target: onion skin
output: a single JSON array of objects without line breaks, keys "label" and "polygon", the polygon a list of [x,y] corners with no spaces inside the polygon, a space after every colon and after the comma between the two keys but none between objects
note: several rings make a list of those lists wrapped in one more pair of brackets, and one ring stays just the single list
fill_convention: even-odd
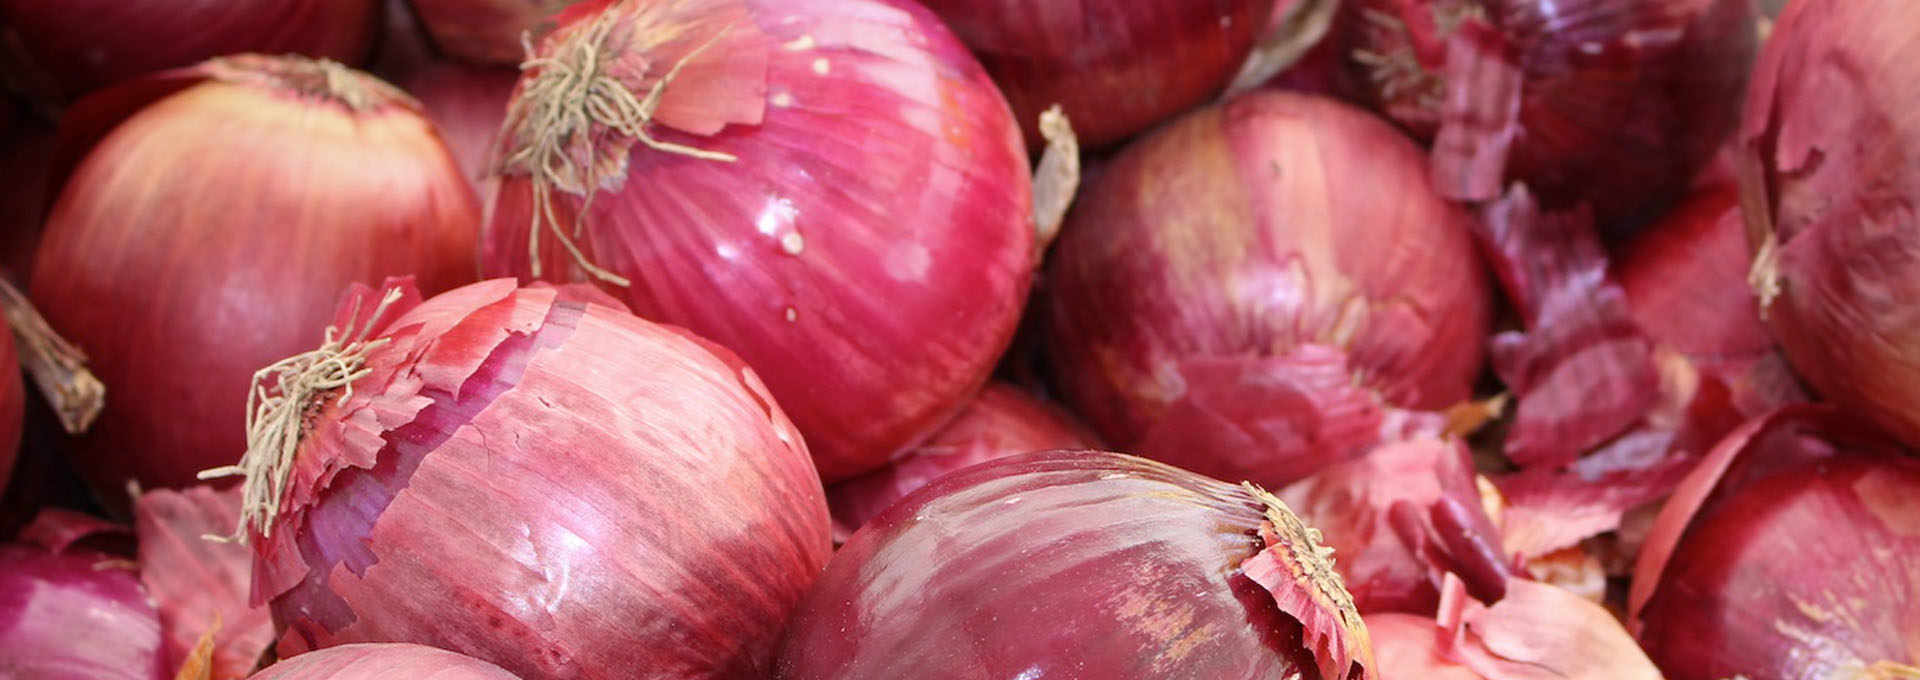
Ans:
[{"label": "onion skin", "polygon": [[288,492],[268,536],[250,525],[255,597],[266,600],[284,634],[276,647],[282,656],[354,642],[408,640],[486,659],[526,678],[615,678],[645,667],[652,678],[764,678],[781,625],[831,551],[825,498],[803,442],[749,368],[730,353],[685,331],[637,319],[590,286],[516,288],[512,279],[498,279],[456,289],[421,304],[409,293],[388,314],[369,319],[375,295],[361,287],[342,304],[338,327],[385,326],[389,343],[373,351],[349,398],[326,395],[295,455]]},{"label": "onion skin", "polygon": [[1607,609],[1563,589],[1517,578],[1512,584],[1512,596],[1488,607],[1459,600],[1441,619],[1403,614],[1378,614],[1365,617],[1370,631],[1378,640],[1375,650],[1382,664],[1382,677],[1398,679],[1483,680],[1661,680],[1660,673]]},{"label": "onion skin", "polygon": [[252,680],[384,680],[390,678],[431,678],[435,680],[520,680],[516,676],[492,664],[456,653],[421,645],[402,643],[369,643],[342,646],[308,653],[282,661],[252,676]]},{"label": "onion skin", "polygon": [[535,40],[553,27],[551,16],[577,0],[409,0],[440,52],[457,58],[484,64],[517,65],[525,55],[521,37],[530,31]]},{"label": "onion skin", "polygon": [[203,485],[178,491],[163,489],[144,492],[133,501],[141,580],[150,602],[157,608],[163,632],[164,668],[180,669],[203,636],[213,632],[207,680],[236,680],[247,677],[275,637],[268,609],[249,605],[251,552],[240,543],[211,541],[205,537],[229,534],[241,506],[239,489],[218,491]]},{"label": "onion skin", "polygon": [[941,17],[974,52],[1007,97],[1031,147],[1042,144],[1036,125],[1040,112],[1060,103],[1082,144],[1094,148],[1117,142],[1199,105],[1219,93],[1234,76],[1267,21],[1275,0],[926,0],[922,3]]},{"label": "onion skin", "polygon": [[1810,0],[1791,4],[1781,16],[1756,69],[1738,142],[1746,162],[1742,170],[1743,209],[1751,245],[1763,255],[1755,269],[1768,322],[1796,370],[1826,399],[1860,413],[1909,446],[1920,446],[1920,320],[1911,302],[1920,290],[1920,221],[1910,208],[1920,195],[1920,90],[1911,86],[1920,76],[1914,42],[1895,29],[1920,20],[1920,7],[1896,1],[1825,2]]},{"label": "onion skin", "polygon": [[1375,677],[1360,618],[1324,562],[1300,563],[1306,584],[1286,572],[1278,589],[1243,567],[1263,558],[1317,547],[1272,536],[1271,512],[1246,489],[1131,456],[1099,452],[1057,451],[1002,458],[939,478],[900,501],[853,536],[805,599],[789,628],[775,677],[782,679],[1079,677],[1112,679],[1328,677]]},{"label": "onion skin", "polygon": [[55,147],[54,127],[36,117],[23,106],[11,100],[0,100],[0,175],[8,178],[4,185],[0,185],[0,275],[23,283],[30,272],[34,253],[42,228],[48,201],[48,177]]},{"label": "onion skin", "polygon": [[413,273],[428,291],[473,281],[478,202],[438,135],[406,95],[362,74],[341,77],[368,105],[356,111],[318,84],[324,68],[297,58],[244,55],[159,74],[102,92],[78,104],[63,123],[63,148],[76,163],[49,217],[28,292],[54,328],[90,354],[93,370],[114,395],[93,430],[73,447],[76,466],[110,508],[124,512],[129,478],[150,489],[190,485],[200,470],[231,463],[245,447],[240,420],[251,374],[263,365],[310,347],[338,292],[352,282]]},{"label": "onion skin", "polygon": [[[601,179],[578,241],[591,262],[631,281],[631,286],[607,286],[644,318],[680,325],[732,349],[754,366],[804,434],[828,483],[875,469],[946,422],[984,385],[998,357],[1009,346],[1032,276],[1034,240],[1027,158],[1007,105],[976,61],[929,12],[903,0],[674,0],[670,2],[574,5],[540,50],[551,55],[611,11],[638,35],[691,33],[675,43],[599,56],[643,95],[663,74],[636,72],[646,64],[688,64],[663,94],[649,134],[661,141],[734,156],[732,163],[658,150],[611,133],[596,158],[566,156],[581,164],[625,168]],[[484,241],[484,271],[532,277],[529,247],[535,176],[528,167],[507,167]],[[588,277],[542,227],[543,276],[580,280]],[[574,225],[582,196],[556,187],[553,203],[558,225]],[[505,138],[522,150],[541,129],[510,115]],[[525,76],[515,101],[527,104],[524,89],[540,75]],[[714,35],[720,41],[688,56]]]},{"label": "onion skin", "polygon": [[103,522],[61,511],[47,511],[21,535],[22,543],[0,546],[0,667],[10,677],[40,680],[159,680],[168,676],[162,668],[160,623],[154,608],[148,604],[130,561],[77,543],[95,537],[106,528]]},{"label": "onion skin", "polygon": [[[1319,97],[1258,91],[1193,113],[1126,148],[1081,194],[1048,269],[1048,344],[1062,396],[1111,444],[1222,479],[1248,479],[1274,487],[1305,476],[1320,465],[1364,452],[1364,447],[1331,444],[1349,415],[1378,405],[1308,406],[1327,398],[1324,388],[1299,389],[1302,372],[1319,375],[1329,362],[1347,361],[1348,369],[1332,374],[1329,389],[1354,384],[1392,406],[1436,410],[1467,398],[1480,369],[1490,294],[1470,237],[1469,217],[1433,192],[1419,152],[1394,129],[1352,107]],[[1379,201],[1382,187],[1391,187],[1396,201]]]}]

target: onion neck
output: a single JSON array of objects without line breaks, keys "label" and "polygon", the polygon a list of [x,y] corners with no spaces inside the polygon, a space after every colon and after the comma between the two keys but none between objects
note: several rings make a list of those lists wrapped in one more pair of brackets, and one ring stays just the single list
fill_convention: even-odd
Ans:
[{"label": "onion neck", "polygon": [[102,410],[106,391],[102,382],[88,370],[86,353],[55,332],[22,292],[0,275],[0,309],[17,342],[21,365],[53,408],[68,434],[80,434],[87,430]]},{"label": "onion neck", "polygon": [[337,106],[353,114],[368,114],[397,107],[419,112],[422,106],[405,92],[377,78],[328,59],[312,59],[295,55],[275,56],[240,54],[210,60],[205,67],[214,78],[228,82],[257,84],[275,91],[290,93],[305,100]]}]

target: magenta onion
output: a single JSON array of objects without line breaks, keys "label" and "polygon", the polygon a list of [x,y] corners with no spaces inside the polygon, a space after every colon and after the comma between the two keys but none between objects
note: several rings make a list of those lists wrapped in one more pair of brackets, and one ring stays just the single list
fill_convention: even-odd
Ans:
[{"label": "magenta onion", "polygon": [[1911,205],[1920,200],[1920,115],[1912,114],[1920,100],[1920,64],[1916,64],[1913,41],[1895,29],[1920,20],[1920,5],[1895,0],[1807,1],[1790,4],[1778,23],[1758,66],[1738,142],[1746,162],[1742,172],[1743,206],[1750,241],[1758,251],[1754,272],[1768,320],[1794,367],[1823,397],[1863,415],[1909,446],[1920,446],[1920,319],[1912,302],[1920,284],[1920,222]]},{"label": "magenta onion", "polygon": [[128,478],[150,489],[190,484],[200,469],[230,463],[245,447],[237,420],[253,370],[311,344],[311,333],[328,319],[328,305],[347,283],[413,273],[432,292],[473,281],[478,202],[435,130],[406,95],[364,74],[300,58],[243,55],[164,73],[98,93],[75,106],[63,122],[64,149],[77,162],[50,214],[30,286],[30,295],[54,328],[88,352],[93,369],[114,396],[94,429],[74,449],[76,466],[111,507],[123,509]]},{"label": "magenta onion", "polygon": [[1920,672],[1920,475],[1920,460],[1827,406],[1788,408],[1749,422],[1723,441],[1687,479],[1656,521],[1638,561],[1629,604],[1643,645],[1671,680],[1716,680],[1736,675],[1755,678],[1912,677]]},{"label": "magenta onion", "polygon": [[254,548],[253,588],[284,632],[276,647],[282,656],[353,642],[402,641],[433,645],[489,661],[528,678],[626,678],[639,667],[660,678],[764,677],[780,627],[830,552],[827,506],[803,442],[751,370],[725,350],[681,330],[633,318],[599,290],[583,286],[518,288],[507,278],[458,288],[421,304],[410,286],[396,285],[376,304],[372,291],[360,286],[342,304],[327,346],[277,365],[248,423],[255,445],[238,468],[248,473],[244,532]]},{"label": "magenta onion", "polygon": [[1083,449],[1098,446],[1097,438],[1060,408],[1011,385],[995,382],[982,391],[948,424],[883,469],[832,485],[827,491],[834,520],[836,540],[843,540],[894,502],[936,478],[956,470],[1006,456],[1055,449]]},{"label": "magenta onion", "polygon": [[207,676],[211,680],[236,680],[247,677],[273,640],[274,628],[266,607],[250,607],[251,553],[243,544],[211,541],[206,537],[228,533],[241,507],[239,489],[217,491],[204,485],[177,491],[164,489],[145,492],[134,499],[134,518],[141,578],[150,602],[157,608],[162,628],[165,669],[180,669],[205,634],[213,633]]},{"label": "magenta onion", "polygon": [[776,677],[788,680],[843,678],[1042,678],[1374,678],[1365,628],[1312,531],[1276,499],[1252,486],[1232,485],[1132,456],[1092,451],[1056,451],[997,459],[936,479],[875,518],[842,548],[796,613],[782,645]]},{"label": "magenta onion", "polygon": [[1275,0],[924,0],[923,4],[941,17],[976,55],[1006,95],[1030,145],[1040,145],[1037,124],[1039,113],[1056,104],[1061,105],[1082,144],[1097,148],[1123,139],[1201,104],[1221,91],[1234,75],[1267,22]]},{"label": "magenta onion", "polygon": [[[1082,193],[1049,265],[1049,348],[1063,395],[1110,444],[1217,477],[1278,485],[1300,478],[1322,464],[1357,455],[1378,440],[1374,391],[1390,405],[1436,410],[1467,398],[1480,369],[1490,294],[1471,241],[1469,217],[1434,194],[1417,149],[1388,125],[1332,99],[1259,91],[1192,114],[1125,149]],[[1335,388],[1357,393],[1358,399],[1328,395]]]},{"label": "magenta onion", "polygon": [[124,531],[97,520],[59,510],[44,511],[21,536],[21,543],[0,546],[0,676],[37,680],[159,680],[168,676],[162,666],[160,623],[128,559],[90,547],[87,542]]},{"label": "magenta onion", "polygon": [[431,678],[435,680],[518,680],[516,676],[490,663],[452,652],[421,645],[402,643],[368,643],[347,645],[311,652],[282,661],[252,676],[252,680],[387,680],[393,678]]},{"label": "magenta onion", "polygon": [[523,35],[538,38],[554,26],[553,15],[576,0],[410,0],[411,5],[440,51],[457,58],[489,64],[516,65],[526,56],[523,47]]},{"label": "magenta onion", "polygon": [[1403,614],[1378,614],[1365,617],[1384,679],[1452,680],[1660,680],[1660,673],[1607,609],[1565,590],[1528,580],[1512,580],[1509,596],[1489,607],[1463,601],[1441,621],[1428,617]]},{"label": "magenta onion", "polygon": [[[1031,277],[1034,241],[1026,156],[1007,105],[977,63],[931,13],[905,0],[677,0],[611,3],[599,0],[568,8],[521,83],[504,130],[503,181],[483,247],[488,272],[605,282],[645,318],[679,324],[734,350],[756,368],[800,428],[828,482],[874,469],[951,417],[986,381],[994,361],[1009,344]],[[596,82],[592,97],[571,89]]]},{"label": "magenta onion", "polygon": [[356,64],[363,63],[374,45],[380,14],[380,0],[235,0],[183,3],[172,0],[67,0],[51,3],[40,0],[0,0],[0,16],[5,20],[6,69],[20,87],[35,95],[61,101],[158,70],[187,66],[206,59],[242,52],[292,53]]}]

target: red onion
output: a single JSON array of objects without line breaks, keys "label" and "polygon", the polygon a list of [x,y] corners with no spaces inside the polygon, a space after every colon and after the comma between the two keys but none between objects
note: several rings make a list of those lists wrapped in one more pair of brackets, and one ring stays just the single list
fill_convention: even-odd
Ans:
[{"label": "red onion", "polygon": [[1128,148],[1084,190],[1057,245],[1049,273],[1050,348],[1062,393],[1110,444],[1220,478],[1284,485],[1324,464],[1359,454],[1378,440],[1379,403],[1434,410],[1467,398],[1480,369],[1490,296],[1470,236],[1469,217],[1434,194],[1417,149],[1386,124],[1331,99],[1259,91],[1192,114]]},{"label": "red onion", "polygon": [[273,640],[273,625],[266,608],[249,606],[251,552],[243,545],[206,538],[229,532],[241,506],[239,489],[217,491],[202,485],[180,491],[156,490],[141,494],[133,501],[141,582],[160,616],[166,669],[180,669],[203,636],[213,633],[207,678],[214,680],[236,680],[247,677]]},{"label": "red onion", "polygon": [[1792,4],[1782,15],[1758,67],[1737,143],[1744,155],[1743,203],[1749,238],[1758,251],[1753,271],[1766,317],[1795,368],[1824,397],[1864,416],[1909,446],[1920,446],[1920,364],[1914,353],[1920,345],[1920,316],[1913,313],[1913,293],[1920,290],[1920,257],[1914,244],[1920,230],[1912,205],[1920,199],[1920,118],[1909,114],[1920,101],[1920,90],[1911,86],[1920,76],[1910,38],[1894,29],[1920,21],[1920,5],[1894,0],[1835,2],[1808,0]]},{"label": "red onion", "polygon": [[1660,680],[1660,673],[1607,609],[1563,589],[1517,578],[1511,582],[1510,595],[1491,607],[1468,603],[1440,620],[1405,614],[1379,614],[1366,617],[1383,677],[1430,680]]},{"label": "red onion", "polygon": [[201,469],[231,462],[245,446],[234,415],[240,413],[252,371],[309,344],[335,294],[348,283],[414,273],[430,291],[472,281],[478,205],[442,141],[411,99],[380,81],[332,64],[295,58],[242,55],[160,74],[97,94],[76,105],[63,123],[63,141],[77,162],[49,218],[29,291],[52,325],[92,355],[94,370],[116,396],[93,431],[75,447],[76,465],[111,507],[125,506],[124,483],[131,478],[148,488],[185,485]]},{"label": "red onion", "polygon": [[[596,280],[619,292],[640,316],[685,326],[737,352],[757,369],[805,435],[822,474],[831,482],[874,469],[948,420],[981,387],[1015,329],[1034,261],[1029,172],[1013,118],[984,71],[932,14],[905,0],[676,0],[612,3],[598,0],[569,7],[539,50],[540,61],[523,77],[504,130],[503,182],[484,245],[488,272]],[[600,93],[586,98],[569,89],[587,77],[590,68]],[[586,112],[616,110],[625,118],[587,121]]]},{"label": "red onion", "polygon": [[1552,211],[1584,202],[1594,207],[1603,226],[1655,215],[1714,154],[1737,122],[1737,103],[1756,49],[1756,12],[1751,0],[1358,0],[1346,4],[1350,67],[1356,70],[1366,100],[1423,138],[1433,138],[1433,165],[1440,192],[1459,199],[1495,199],[1509,180],[1528,182]]},{"label": "red onion", "polygon": [[991,383],[946,426],[883,469],[835,484],[827,492],[834,520],[836,540],[841,541],[900,498],[943,475],[959,469],[1006,456],[1053,449],[1080,449],[1098,446],[1098,439],[1061,409],[1009,384]]},{"label": "red onion", "polygon": [[554,27],[553,15],[577,0],[409,0],[440,51],[457,58],[489,64],[516,65],[525,57],[523,35],[538,38]]},{"label": "red onion", "polygon": [[516,676],[490,663],[459,654],[427,646],[402,643],[371,643],[348,645],[311,652],[280,662],[252,676],[252,680],[386,680],[392,678],[431,678],[435,680],[517,680]]},{"label": "red onion", "polygon": [[0,670],[6,677],[39,680],[158,680],[167,676],[162,665],[160,623],[153,607],[148,604],[131,562],[83,543],[117,531],[116,526],[56,509],[44,512],[21,536],[22,543],[0,546]]},{"label": "red onion", "polygon": [[970,47],[1005,93],[1031,147],[1039,146],[1038,114],[1057,103],[1062,106],[1082,144],[1095,148],[1119,141],[1197,106],[1218,94],[1238,70],[1267,22],[1274,0],[922,0]]},{"label": "red onion", "polygon": [[782,645],[776,677],[786,680],[842,678],[1159,678],[1373,678],[1372,657],[1360,618],[1311,530],[1271,495],[1130,456],[1092,451],[1059,451],[1002,458],[939,478],[888,509],[844,545],[796,613]]},{"label": "red onion", "polygon": [[1638,563],[1629,602],[1642,644],[1671,680],[1716,680],[1739,674],[1755,678],[1913,677],[1920,669],[1920,525],[1920,460],[1827,407],[1792,407],[1750,422],[1723,441],[1687,479],[1656,521]]},{"label": "red onion", "polygon": [[627,678],[637,667],[667,678],[763,677],[782,622],[829,557],[830,543],[825,497],[801,439],[750,369],[727,351],[681,330],[640,320],[590,286],[516,288],[513,280],[499,279],[455,289],[422,304],[409,286],[395,286],[380,300],[360,286],[343,303],[325,347],[275,366],[250,417],[244,534],[254,547],[253,597],[267,602],[284,633],[276,647],[283,656],[352,642],[403,641],[434,645],[495,663],[527,678]]},{"label": "red onion", "polygon": [[173,0],[0,0],[0,17],[4,17],[7,67],[19,86],[35,94],[61,101],[158,70],[187,66],[206,59],[242,52],[293,53],[356,64],[363,63],[374,45],[380,14],[380,0],[235,0],[183,3]]}]

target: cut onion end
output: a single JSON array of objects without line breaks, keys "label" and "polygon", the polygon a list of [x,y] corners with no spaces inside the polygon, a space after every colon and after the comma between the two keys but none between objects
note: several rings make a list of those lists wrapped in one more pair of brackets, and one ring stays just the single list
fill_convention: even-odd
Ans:
[{"label": "cut onion end", "polygon": [[1039,116],[1039,131],[1047,143],[1034,174],[1032,186],[1034,221],[1037,232],[1035,251],[1036,263],[1042,259],[1048,247],[1058,234],[1079,187],[1081,176],[1081,165],[1079,144],[1070,122],[1059,104],[1055,104]]},{"label": "cut onion end", "polygon": [[103,408],[105,400],[105,385],[88,369],[85,353],[55,332],[22,292],[4,277],[0,275],[0,315],[13,332],[21,365],[53,408],[63,427],[70,434],[86,433]]},{"label": "cut onion end", "polygon": [[1265,548],[1241,563],[1241,571],[1272,595],[1282,611],[1302,623],[1304,643],[1313,651],[1322,677],[1333,679],[1355,677],[1366,680],[1375,678],[1371,643],[1362,619],[1335,565],[1332,548],[1322,545],[1321,531],[1308,526],[1281,499],[1254,484],[1242,482],[1247,492],[1265,506],[1265,518],[1258,532]]}]

